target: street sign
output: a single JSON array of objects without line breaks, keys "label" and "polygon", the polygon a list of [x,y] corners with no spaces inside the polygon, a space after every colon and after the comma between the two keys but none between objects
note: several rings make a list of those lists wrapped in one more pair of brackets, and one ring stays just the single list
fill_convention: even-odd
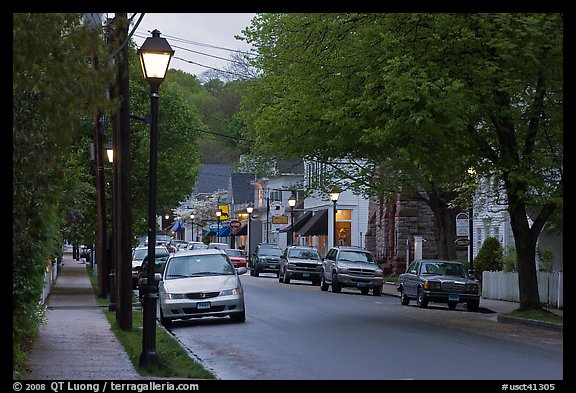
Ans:
[{"label": "street sign", "polygon": [[288,224],[288,216],[284,215],[280,215],[278,216],[273,216],[272,219],[272,224]]},{"label": "street sign", "polygon": [[221,211],[221,215],[219,218],[220,221],[228,220],[229,218],[229,207],[226,203],[226,205],[219,205],[218,207]]},{"label": "street sign", "polygon": [[467,214],[463,213],[459,213],[456,217],[456,236],[459,237],[468,237],[469,235],[469,218]]},{"label": "street sign", "polygon": [[457,238],[455,241],[455,245],[461,247],[465,247],[470,245],[470,240],[467,238]]},{"label": "street sign", "polygon": [[284,214],[285,210],[285,208],[282,202],[283,201],[272,201],[270,204],[270,214],[273,216],[279,216]]}]

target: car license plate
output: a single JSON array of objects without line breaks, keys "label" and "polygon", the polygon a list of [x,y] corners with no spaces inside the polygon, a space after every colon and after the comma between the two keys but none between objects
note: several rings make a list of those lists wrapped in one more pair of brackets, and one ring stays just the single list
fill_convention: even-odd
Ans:
[{"label": "car license plate", "polygon": [[198,302],[197,305],[197,309],[209,309],[211,307],[211,303],[209,302]]},{"label": "car license plate", "polygon": [[459,301],[459,295],[457,294],[449,294],[448,299],[450,301]]},{"label": "car license plate", "polygon": [[303,272],[303,277],[309,277],[310,274],[306,272],[304,274]]},{"label": "car license plate", "polygon": [[355,284],[358,286],[356,287],[364,287],[366,284],[367,283],[359,282]]},{"label": "car license plate", "polygon": [[276,268],[276,265],[272,264],[271,265],[270,263],[269,268],[274,269]]}]

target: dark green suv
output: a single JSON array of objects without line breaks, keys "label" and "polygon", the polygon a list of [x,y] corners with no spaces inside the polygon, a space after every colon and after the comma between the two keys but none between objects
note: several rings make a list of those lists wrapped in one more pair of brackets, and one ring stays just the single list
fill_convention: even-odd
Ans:
[{"label": "dark green suv", "polygon": [[278,276],[280,257],[282,254],[282,250],[277,244],[263,243],[257,244],[257,246],[250,260],[250,275],[258,277],[260,273],[274,273]]}]

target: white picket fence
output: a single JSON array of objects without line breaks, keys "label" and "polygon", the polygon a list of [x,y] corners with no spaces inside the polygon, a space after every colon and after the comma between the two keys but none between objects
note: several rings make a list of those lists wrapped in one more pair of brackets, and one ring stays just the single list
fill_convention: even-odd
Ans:
[{"label": "white picket fence", "polygon": [[[511,301],[519,302],[519,294],[518,273],[514,272],[490,271],[484,271],[482,277],[482,298]],[[555,272],[551,273],[545,272],[537,272],[538,287],[540,302],[549,306],[563,309],[563,272]]]}]

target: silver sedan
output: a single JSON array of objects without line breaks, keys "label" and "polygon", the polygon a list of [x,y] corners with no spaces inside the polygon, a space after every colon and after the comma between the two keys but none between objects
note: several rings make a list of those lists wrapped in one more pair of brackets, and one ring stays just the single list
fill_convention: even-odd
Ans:
[{"label": "silver sedan", "polygon": [[243,274],[248,270],[244,267],[235,268],[228,257],[223,251],[215,249],[203,249],[182,251],[171,256],[167,262],[159,286],[160,321],[163,325],[169,326],[173,320],[207,317],[224,317],[229,316],[231,320],[238,322],[245,322],[244,292],[238,275]]}]

